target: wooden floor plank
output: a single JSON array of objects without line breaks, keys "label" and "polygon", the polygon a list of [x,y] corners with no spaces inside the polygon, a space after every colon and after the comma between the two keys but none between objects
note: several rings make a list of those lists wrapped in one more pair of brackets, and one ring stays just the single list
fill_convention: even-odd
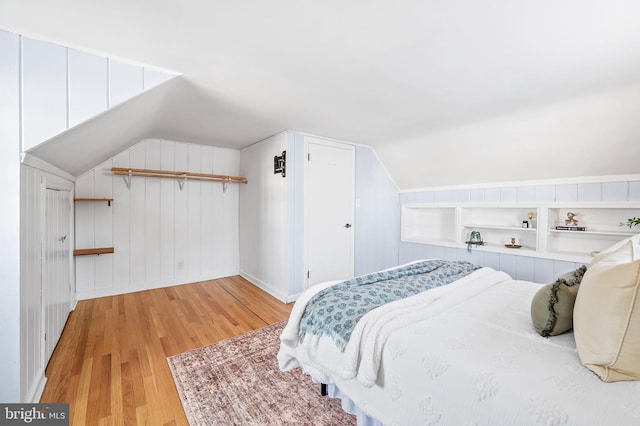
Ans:
[{"label": "wooden floor plank", "polygon": [[65,402],[70,404],[70,425],[144,424],[181,426],[188,424],[166,360],[170,356],[213,343],[286,319],[290,313],[293,304],[284,304],[237,276],[227,278],[96,299],[80,301],[70,317],[46,370],[48,380],[40,402]]},{"label": "wooden floor plank", "polygon": [[131,377],[131,368],[129,363],[125,361],[121,366],[122,381],[121,385],[122,395],[122,408],[123,424],[133,425],[137,423],[135,397],[132,378]]}]

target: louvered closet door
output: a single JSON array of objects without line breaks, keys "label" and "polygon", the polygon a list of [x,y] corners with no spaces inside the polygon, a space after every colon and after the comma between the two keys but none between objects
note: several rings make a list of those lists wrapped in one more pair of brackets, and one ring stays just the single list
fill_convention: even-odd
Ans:
[{"label": "louvered closet door", "polygon": [[49,359],[62,332],[70,311],[71,288],[70,233],[70,191],[56,190],[47,188],[46,193],[45,218],[45,240],[43,246],[42,292],[43,302],[43,329],[45,333],[44,356],[45,361]]}]

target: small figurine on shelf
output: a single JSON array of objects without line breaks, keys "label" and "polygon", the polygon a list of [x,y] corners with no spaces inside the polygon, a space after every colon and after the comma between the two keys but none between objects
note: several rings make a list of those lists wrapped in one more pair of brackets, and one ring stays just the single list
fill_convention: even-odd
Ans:
[{"label": "small figurine on shelf", "polygon": [[527,217],[528,215],[528,227],[531,228],[535,228],[534,221],[535,213],[533,212],[528,212]]},{"label": "small figurine on shelf", "polygon": [[516,238],[514,237],[511,238],[511,243],[509,244],[505,244],[505,247],[510,248],[515,248],[513,249],[521,248],[522,246],[521,244],[517,244],[516,242]]},{"label": "small figurine on shelf", "polygon": [[567,218],[565,221],[565,225],[568,226],[578,226],[578,221],[579,220],[575,219],[576,214],[572,212],[568,212],[567,214]]}]

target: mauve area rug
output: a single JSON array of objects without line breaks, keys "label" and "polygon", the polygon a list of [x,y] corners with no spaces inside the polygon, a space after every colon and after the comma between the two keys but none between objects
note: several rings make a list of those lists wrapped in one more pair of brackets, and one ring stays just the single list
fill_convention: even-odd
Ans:
[{"label": "mauve area rug", "polygon": [[254,331],[207,346],[176,355],[167,359],[187,418],[192,426],[213,425],[356,425],[355,416],[343,412],[339,400],[320,396],[320,387],[298,369],[284,373],[279,370],[276,356],[279,348],[279,335],[287,322],[283,321]]}]

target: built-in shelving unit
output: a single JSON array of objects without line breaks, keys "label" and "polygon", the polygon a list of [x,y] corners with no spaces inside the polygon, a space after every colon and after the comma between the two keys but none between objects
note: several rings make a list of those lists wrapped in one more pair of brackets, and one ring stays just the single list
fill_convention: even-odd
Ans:
[{"label": "built-in shelving unit", "polygon": [[[501,208],[495,208],[491,206],[468,206],[460,208],[461,228],[460,240],[464,242],[468,241],[470,233],[474,231],[480,232],[485,243],[481,248],[501,252],[517,250],[524,251],[535,251],[538,245],[537,230],[529,225],[528,214],[533,211],[534,217],[538,217],[538,209],[534,206],[501,206]],[[511,245],[512,238],[516,240],[516,248],[507,248],[506,245]]]},{"label": "built-in shelving unit", "polygon": [[[547,204],[450,204],[424,203],[426,204],[404,204],[402,208],[401,241],[461,248],[466,246],[472,231],[480,232],[484,245],[474,245],[472,249],[534,257],[539,257],[578,262],[589,263],[592,255],[627,237],[639,233],[640,229],[630,229],[619,225],[629,218],[640,215],[640,203],[602,204],[575,203],[570,205]],[[555,226],[564,226],[569,212],[574,213],[579,225],[587,230],[558,230]],[[512,247],[511,240],[515,239],[516,244]],[[533,212],[533,220],[528,219]]]},{"label": "built-in shelving unit", "polygon": [[402,224],[402,236],[404,241],[421,243],[427,241],[432,244],[443,245],[451,245],[456,243],[456,206],[448,205],[431,206],[431,208],[425,208],[421,205],[403,205]]},{"label": "built-in shelving unit", "polygon": [[[590,258],[593,253],[605,249],[614,243],[639,232],[619,225],[626,222],[628,218],[638,216],[640,212],[638,206],[607,206],[585,205],[583,206],[575,206],[553,207],[548,209],[548,220],[549,224],[547,236],[547,251],[564,257],[575,258]],[[565,221],[569,212],[575,213],[580,226],[587,229],[583,231],[559,230],[555,227],[566,225]]]}]

